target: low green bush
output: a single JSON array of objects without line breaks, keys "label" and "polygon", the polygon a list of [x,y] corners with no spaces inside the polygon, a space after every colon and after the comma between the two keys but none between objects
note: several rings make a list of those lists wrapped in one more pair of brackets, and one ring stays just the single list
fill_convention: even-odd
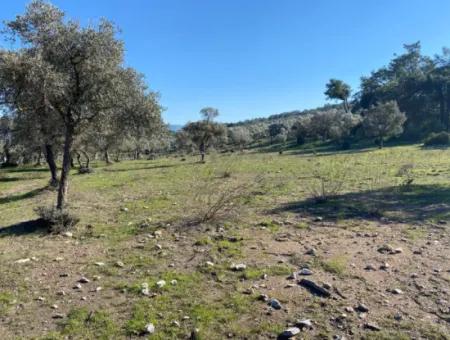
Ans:
[{"label": "low green bush", "polygon": [[426,138],[424,142],[424,146],[449,146],[450,144],[450,134],[446,132],[440,132],[438,133],[432,133]]}]

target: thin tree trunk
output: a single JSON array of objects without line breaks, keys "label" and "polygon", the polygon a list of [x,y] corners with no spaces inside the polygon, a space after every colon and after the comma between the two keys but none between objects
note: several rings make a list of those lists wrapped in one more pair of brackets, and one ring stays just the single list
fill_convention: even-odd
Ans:
[{"label": "thin tree trunk", "polygon": [[82,150],[81,151],[81,152],[85,158],[86,162],[85,164],[85,168],[89,168],[90,164],[90,157],[88,153],[86,151]]},{"label": "thin tree trunk", "polygon": [[63,210],[66,204],[67,200],[67,196],[69,184],[69,175],[71,167],[71,150],[73,145],[74,139],[74,128],[71,126],[66,127],[64,148],[63,155],[63,160],[59,187],[57,201],[57,209]]},{"label": "thin tree trunk", "polygon": [[48,144],[45,144],[45,156],[47,164],[48,164],[51,175],[50,185],[55,187],[58,185],[57,170],[56,162],[55,162],[53,149],[52,145]]},{"label": "thin tree trunk", "polygon": [[110,159],[108,150],[105,150],[104,154],[105,160],[107,164],[112,164],[111,160]]},{"label": "thin tree trunk", "polygon": [[38,153],[35,166],[39,166],[43,163],[41,161],[42,159],[42,148],[40,147],[38,151]]},{"label": "thin tree trunk", "polygon": [[202,142],[200,145],[199,151],[200,151],[201,158],[201,162],[204,162],[205,158],[205,143]]},{"label": "thin tree trunk", "polygon": [[7,141],[4,147],[5,161],[5,165],[8,166],[12,165],[11,159],[12,157],[10,150],[10,148]]}]

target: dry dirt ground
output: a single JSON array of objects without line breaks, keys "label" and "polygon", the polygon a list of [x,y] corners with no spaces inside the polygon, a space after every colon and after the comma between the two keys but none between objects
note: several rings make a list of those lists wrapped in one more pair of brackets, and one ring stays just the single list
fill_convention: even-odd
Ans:
[{"label": "dry dirt ground", "polygon": [[[300,166],[299,161],[310,162],[304,156],[286,155],[282,168],[274,155],[245,155],[245,161],[234,161],[230,183],[246,177],[256,162],[271,184],[232,204],[239,206],[217,221],[194,225],[184,223],[196,210],[194,205],[186,201],[189,194],[194,202],[200,194],[192,176],[187,176],[184,167],[194,167],[190,172],[197,174],[203,165],[186,164],[177,159],[148,162],[127,162],[109,167],[99,167],[94,174],[83,176],[74,175],[71,198],[80,202],[73,206],[82,220],[71,235],[49,235],[33,223],[33,207],[52,202],[55,193],[41,188],[47,177],[46,171],[4,172],[0,198],[0,333],[0,339],[114,339],[137,338],[166,339],[276,339],[287,327],[296,326],[301,329],[296,339],[450,339],[450,227],[446,220],[448,210],[440,190],[426,195],[439,197],[440,204],[432,200],[416,201],[422,195],[421,186],[408,189],[408,197],[394,201],[391,193],[383,193],[376,207],[356,209],[359,192],[352,190],[342,195],[341,201],[316,204],[299,199],[307,190],[294,191],[281,185],[294,180],[288,169]],[[434,172],[429,170],[417,174],[417,185],[431,186],[430,182],[419,175]],[[223,192],[224,179],[213,175],[216,191]],[[431,177],[437,183],[448,181],[448,174]],[[155,325],[155,334],[145,334],[148,323]],[[314,281],[320,290],[305,286],[304,280]],[[435,168],[448,163],[438,156]],[[118,170],[134,168],[134,175]],[[225,166],[214,166],[214,174]],[[211,188],[205,181],[201,188]],[[400,217],[398,212],[409,212]],[[234,267],[244,263],[245,268]]]}]

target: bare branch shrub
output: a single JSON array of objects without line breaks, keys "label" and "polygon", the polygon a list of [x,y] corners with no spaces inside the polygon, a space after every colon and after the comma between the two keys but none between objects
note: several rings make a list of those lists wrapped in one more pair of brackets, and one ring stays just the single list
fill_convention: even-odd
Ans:
[{"label": "bare branch shrub", "polygon": [[322,203],[339,194],[343,191],[349,172],[349,163],[345,160],[329,160],[322,162],[316,162],[311,166],[309,179],[306,184],[306,187],[312,199],[318,203]]},{"label": "bare branch shrub", "polygon": [[[217,222],[237,214],[242,207],[254,196],[259,194],[258,188],[260,189],[263,178],[259,176],[255,176],[250,178],[237,178],[237,176],[230,177],[222,175],[218,177],[213,170],[208,170],[205,176],[194,178],[191,191],[193,195],[191,202],[192,208],[190,208],[191,212],[190,224],[200,224],[210,222]],[[225,172],[231,174],[230,169]]]}]

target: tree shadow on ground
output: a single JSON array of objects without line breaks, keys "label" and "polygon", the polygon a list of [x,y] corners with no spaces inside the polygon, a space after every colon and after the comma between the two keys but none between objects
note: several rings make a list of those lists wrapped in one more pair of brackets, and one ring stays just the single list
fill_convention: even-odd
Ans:
[{"label": "tree shadow on ground", "polygon": [[47,186],[44,187],[32,190],[28,192],[22,194],[6,196],[4,197],[0,197],[0,205],[13,202],[20,201],[20,200],[32,198],[38,195],[47,190],[49,190]]},{"label": "tree shadow on ground", "polygon": [[0,168],[4,173],[17,173],[36,172],[47,172],[49,171],[48,168],[40,168],[26,167],[20,168],[22,167],[16,167],[12,168]]},{"label": "tree shadow on ground", "polygon": [[0,238],[12,236],[22,236],[32,234],[47,234],[48,230],[46,223],[41,219],[32,220],[23,222],[6,227],[2,228],[0,226]]},{"label": "tree shadow on ground", "polygon": [[103,171],[108,172],[122,172],[135,171],[146,170],[163,169],[177,167],[185,165],[190,165],[197,164],[199,163],[185,162],[181,162],[178,164],[174,164],[158,165],[135,168],[113,169],[105,168],[104,167]]},{"label": "tree shadow on ground", "polygon": [[1,178],[0,176],[0,182],[14,182],[19,181],[24,179],[17,177],[9,177]]},{"label": "tree shadow on ground", "polygon": [[348,193],[332,197],[325,202],[319,203],[314,199],[308,199],[301,201],[289,203],[276,208],[272,212],[278,213],[285,211],[299,213],[306,213],[312,216],[320,216],[326,220],[355,219],[372,219],[376,220],[384,217],[393,222],[424,222],[434,220],[450,220],[450,187],[435,185],[411,185],[405,188],[399,187],[390,187],[378,190],[366,191],[354,193]]}]

